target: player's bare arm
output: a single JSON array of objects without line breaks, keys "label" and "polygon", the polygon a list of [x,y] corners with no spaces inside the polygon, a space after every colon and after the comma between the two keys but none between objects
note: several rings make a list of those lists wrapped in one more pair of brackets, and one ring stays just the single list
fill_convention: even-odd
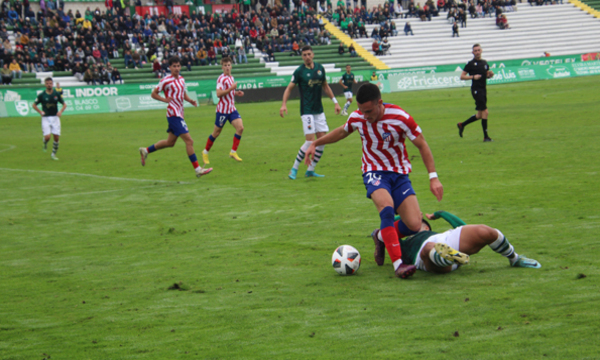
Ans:
[{"label": "player's bare arm", "polygon": [[341,77],[338,83],[345,89],[347,89],[347,86],[344,85],[343,80]]},{"label": "player's bare arm", "polygon": [[46,115],[45,114],[42,110],[39,109],[35,103],[33,103],[32,106],[32,108],[42,116]]},{"label": "player's bare arm", "polygon": [[322,86],[323,89],[330,99],[334,102],[335,106],[335,115],[340,114],[341,110],[341,108],[339,104],[336,99],[334,94],[326,80],[324,80]]},{"label": "player's bare arm", "polygon": [[216,90],[218,98],[226,95],[237,88],[237,82],[233,82],[232,86],[225,90],[219,89]]},{"label": "player's bare arm", "polygon": [[194,100],[189,97],[187,92],[185,92],[184,95],[184,100],[188,102],[194,106],[195,107],[199,106],[198,105],[196,100]]},{"label": "player's bare arm", "polygon": [[325,145],[337,142],[347,137],[349,133],[345,131],[343,124],[326,135],[312,142],[312,143],[306,152],[305,161],[306,165],[310,165],[313,159],[315,152],[317,146]]},{"label": "player's bare arm", "polygon": [[163,102],[168,103],[172,100],[170,97],[164,97],[160,96],[159,92],[157,88],[154,88],[151,94],[151,97],[156,100]]},{"label": "player's bare arm", "polygon": [[280,116],[284,118],[284,113],[287,114],[287,105],[286,105],[292,90],[295,86],[295,83],[291,82],[290,83],[284,92],[282,103],[282,105],[280,109]]},{"label": "player's bare arm", "polygon": [[[424,135],[420,135],[412,141],[414,145],[418,148],[422,158],[425,166],[427,170],[430,175],[430,189],[433,194],[437,199],[439,201],[441,201],[443,196],[443,187],[437,176],[435,168],[435,165],[432,153],[428,145],[423,136]],[[432,174],[435,174],[433,177]]]},{"label": "player's bare arm", "polygon": [[62,107],[60,111],[58,111],[57,116],[60,117],[61,117],[63,113],[67,107],[67,104],[64,102],[63,101]]}]

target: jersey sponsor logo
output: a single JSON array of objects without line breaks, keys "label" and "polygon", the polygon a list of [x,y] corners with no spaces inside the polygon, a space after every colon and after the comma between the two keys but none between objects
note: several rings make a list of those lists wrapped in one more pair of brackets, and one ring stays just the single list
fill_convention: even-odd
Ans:
[{"label": "jersey sponsor logo", "polygon": [[392,137],[391,133],[387,132],[386,131],[383,135],[383,141],[386,142],[390,142],[392,139]]}]

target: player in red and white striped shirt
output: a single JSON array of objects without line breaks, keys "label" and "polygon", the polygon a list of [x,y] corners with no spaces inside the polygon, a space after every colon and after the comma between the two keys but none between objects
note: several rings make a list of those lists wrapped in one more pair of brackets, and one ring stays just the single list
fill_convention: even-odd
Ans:
[{"label": "player in red and white striped shirt", "polygon": [[221,61],[223,74],[218,77],[216,90],[219,101],[216,110],[216,115],[215,126],[213,132],[209,137],[207,141],[206,146],[203,152],[203,160],[205,164],[209,164],[209,160],[208,153],[217,137],[219,136],[225,124],[228,120],[235,129],[235,133],[233,141],[233,145],[231,150],[229,156],[239,162],[243,160],[238,156],[237,151],[241,138],[244,129],[242,119],[235,106],[234,96],[244,96],[244,91],[236,90],[237,84],[231,74],[232,60],[227,57],[223,57]]},{"label": "player in red and white striped shirt", "polygon": [[[184,111],[183,104],[184,100],[190,103],[194,106],[198,105],[196,101],[191,99],[186,92],[185,81],[183,77],[179,75],[181,67],[179,58],[175,56],[169,59],[169,67],[171,71],[171,75],[164,77],[153,90],[151,96],[153,99],[167,103],[167,119],[169,126],[167,130],[168,136],[168,140],[162,140],[146,148],[140,148],[141,162],[143,167],[149,153],[168,147],[173,147],[180,136],[185,143],[188,156],[194,167],[197,177],[210,173],[212,168],[206,169],[200,168],[193,146],[193,142],[184,119]],[[159,92],[164,92],[165,97],[160,96]]]},{"label": "player in red and white striped shirt", "polygon": [[[372,199],[379,213],[381,221],[381,229],[373,234],[376,247],[375,258],[378,265],[383,265],[386,248],[393,263],[396,276],[403,278],[411,277],[416,270],[416,266],[402,264],[399,238],[414,234],[421,229],[422,214],[408,175],[411,171],[411,166],[405,146],[406,137],[418,148],[430,178],[430,189],[440,202],[443,195],[443,188],[436,173],[434,161],[431,151],[421,132],[420,128],[409,114],[396,105],[384,104],[378,87],[373,84],[365,84],[359,88],[356,98],[359,110],[352,113],[345,124],[312,143],[306,153],[306,163],[311,161],[317,147],[336,142],[345,138],[353,132],[357,131],[361,137],[363,150],[362,163],[363,181],[367,190],[367,197]],[[402,219],[394,223],[395,213],[399,214]],[[380,236],[382,241],[377,240]]]}]

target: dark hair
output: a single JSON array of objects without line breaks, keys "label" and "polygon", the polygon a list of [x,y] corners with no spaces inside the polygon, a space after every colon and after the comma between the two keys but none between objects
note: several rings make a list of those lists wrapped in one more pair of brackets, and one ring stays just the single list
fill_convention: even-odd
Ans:
[{"label": "dark hair", "polygon": [[48,77],[44,79],[44,82],[51,81],[52,81],[54,80],[50,77]]},{"label": "dark hair", "polygon": [[307,45],[303,47],[302,46],[301,52],[309,51],[313,51],[312,47],[308,45]]},{"label": "dark hair", "polygon": [[372,101],[376,101],[381,99],[381,93],[378,86],[374,84],[368,83],[362,85],[358,90],[356,97],[357,103],[362,104]]},{"label": "dark hair", "polygon": [[222,57],[221,62],[221,64],[228,63],[232,63],[232,62],[231,58],[230,58],[226,56],[224,57]]},{"label": "dark hair", "polygon": [[476,43],[477,44],[474,44],[472,48],[474,49],[476,47],[481,47],[480,44]]},{"label": "dark hair", "polygon": [[346,67],[351,66],[350,64],[347,64]]},{"label": "dark hair", "polygon": [[426,219],[422,219],[422,222],[428,227],[431,232],[432,230],[432,228],[430,224]]},{"label": "dark hair", "polygon": [[173,65],[174,64],[180,63],[180,58],[177,56],[173,56],[169,58],[168,63],[169,61],[169,66]]}]

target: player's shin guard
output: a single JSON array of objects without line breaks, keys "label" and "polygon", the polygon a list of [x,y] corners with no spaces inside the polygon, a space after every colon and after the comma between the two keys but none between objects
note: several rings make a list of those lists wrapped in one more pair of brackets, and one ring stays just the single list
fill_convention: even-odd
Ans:
[{"label": "player's shin guard", "polygon": [[295,161],[293,167],[294,169],[298,170],[300,164],[301,164],[305,157],[305,153],[308,149],[312,143],[312,141],[305,141],[305,142],[301,147],[298,153]]},{"label": "player's shin guard", "polygon": [[56,155],[57,152],[59,147],[59,142],[55,141],[53,143],[53,147],[52,154],[55,155]]},{"label": "player's shin guard", "polygon": [[514,248],[500,231],[496,229],[498,234],[498,238],[493,242],[489,246],[493,251],[498,253],[503,256],[507,257],[512,263],[518,259],[518,255],[515,253]]},{"label": "player's shin guard", "polygon": [[206,153],[208,153],[213,145],[216,138],[215,138],[211,135],[213,134],[209,135],[204,151]]},{"label": "player's shin guard", "polygon": [[307,170],[309,171],[313,171],[320,160],[323,154],[324,150],[324,145],[320,146],[317,146],[315,152],[315,154],[313,160],[311,164],[308,168]]},{"label": "player's shin guard", "polygon": [[383,209],[380,213],[381,223],[381,228],[380,232],[383,239],[384,243],[395,269],[397,269],[402,263],[401,256],[402,254],[399,241],[398,239],[398,235],[394,226],[394,211],[392,207],[388,206]]},{"label": "player's shin guard", "polygon": [[414,231],[408,228],[402,221],[403,220],[399,220],[394,223],[396,230],[397,230],[399,239],[401,239],[407,236],[413,235],[414,234],[418,231]]},{"label": "player's shin guard", "polygon": [[196,154],[195,153],[189,156],[189,160],[190,160],[194,168],[198,168],[199,166],[199,165]]},{"label": "player's shin guard", "polygon": [[239,144],[241,140],[241,135],[235,134],[234,136],[232,150],[230,151],[236,152],[238,148]]}]

